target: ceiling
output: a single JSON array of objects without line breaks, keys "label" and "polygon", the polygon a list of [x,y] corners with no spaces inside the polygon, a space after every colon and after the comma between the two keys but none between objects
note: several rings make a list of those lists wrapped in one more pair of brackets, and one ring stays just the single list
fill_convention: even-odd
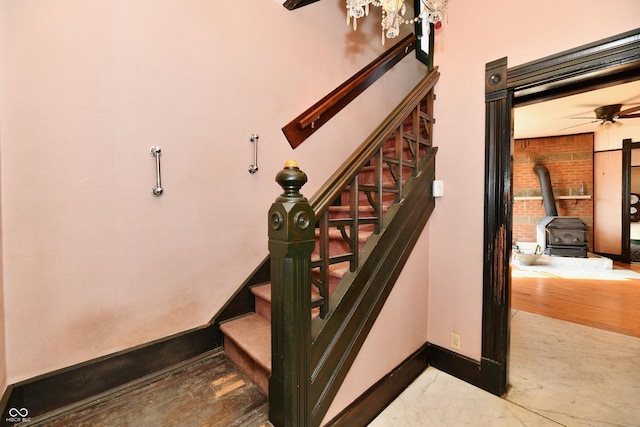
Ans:
[{"label": "ceiling", "polygon": [[[514,109],[514,138],[529,138],[573,134],[591,132],[596,132],[603,126],[598,122],[588,123],[596,120],[594,111],[596,107],[613,104],[622,104],[621,111],[640,104],[640,79],[632,82],[557,99],[521,107]],[[629,122],[633,122],[633,126],[640,125],[640,118],[618,119],[622,126]]]}]

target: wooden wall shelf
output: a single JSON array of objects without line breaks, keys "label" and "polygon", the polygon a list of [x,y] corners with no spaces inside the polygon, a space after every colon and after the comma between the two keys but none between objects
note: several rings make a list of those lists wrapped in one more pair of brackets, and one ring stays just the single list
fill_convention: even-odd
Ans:
[{"label": "wooden wall shelf", "polygon": [[[572,195],[568,196],[557,196],[553,198],[556,200],[586,200],[591,199],[594,197],[591,195]],[[513,197],[513,200],[543,200],[542,196],[516,196],[518,197]]]}]

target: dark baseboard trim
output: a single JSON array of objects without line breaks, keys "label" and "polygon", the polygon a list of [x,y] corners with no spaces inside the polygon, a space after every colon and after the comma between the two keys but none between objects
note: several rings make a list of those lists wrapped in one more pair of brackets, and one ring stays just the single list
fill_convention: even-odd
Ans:
[{"label": "dark baseboard trim", "polygon": [[8,421],[8,407],[9,409],[8,403],[13,390],[13,385],[9,385],[4,392],[0,401],[0,407],[2,410],[2,417],[0,420],[0,426],[14,425]]},{"label": "dark baseboard trim", "polygon": [[206,325],[201,327],[69,367],[14,384],[8,386],[0,402],[1,415],[0,425],[13,425],[9,412],[11,408],[21,409],[25,408],[28,412],[28,417],[36,417],[82,401],[163,371],[173,366],[217,349],[213,338],[213,325]]},{"label": "dark baseboard trim", "polygon": [[429,364],[437,369],[471,384],[484,389],[483,384],[482,370],[480,362],[433,344],[428,344],[428,350]]},{"label": "dark baseboard trim", "polygon": [[326,426],[336,427],[366,425],[372,421],[378,415],[418,377],[428,366],[428,345],[426,344],[415,352],[391,372],[381,379],[339,414],[330,421]]},{"label": "dark baseboard trim", "polygon": [[[61,408],[79,404],[100,395],[113,392],[167,371],[177,365],[219,349],[212,338],[215,330],[213,324],[199,328],[56,371],[8,386],[0,401],[1,414],[0,425],[14,425],[8,411],[12,408],[20,409],[27,408],[29,417],[34,418],[49,413],[59,412]],[[422,373],[427,367],[431,366],[481,388],[486,389],[481,363],[436,345],[426,343],[398,366],[375,384],[327,424],[332,427],[366,425],[374,419]]]},{"label": "dark baseboard trim", "polygon": [[418,377],[429,365],[437,369],[480,388],[489,391],[493,369],[486,363],[482,363],[433,344],[427,343],[409,357],[391,372],[381,379],[326,425],[333,427],[346,427],[356,425],[366,425],[374,419]]}]

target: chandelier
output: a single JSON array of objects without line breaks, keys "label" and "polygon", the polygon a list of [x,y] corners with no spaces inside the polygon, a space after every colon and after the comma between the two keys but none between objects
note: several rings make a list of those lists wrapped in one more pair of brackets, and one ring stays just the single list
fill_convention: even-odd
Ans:
[{"label": "chandelier", "polygon": [[406,11],[404,0],[346,0],[347,16],[347,24],[350,25],[353,18],[353,29],[357,31],[357,19],[368,15],[370,5],[382,8],[382,44],[384,44],[386,38],[394,38],[398,36],[400,31],[400,25],[405,24],[413,24],[421,21],[425,19],[439,27],[442,18],[442,14],[445,10],[447,6],[448,0],[419,0],[423,7],[414,18],[407,20],[403,18]]}]

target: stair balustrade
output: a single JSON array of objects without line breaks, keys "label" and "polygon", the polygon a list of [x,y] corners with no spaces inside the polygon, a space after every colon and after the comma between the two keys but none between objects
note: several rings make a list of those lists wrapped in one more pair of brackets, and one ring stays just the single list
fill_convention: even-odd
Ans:
[{"label": "stair balustrade", "polygon": [[[439,74],[436,68],[423,80],[334,174],[310,201],[317,218],[318,247],[312,261],[314,290],[317,294],[313,297],[312,307],[319,307],[319,317],[324,319],[331,310],[331,297],[337,281],[341,279],[343,271],[355,272],[361,263],[360,256],[361,244],[372,234],[379,234],[383,226],[385,214],[391,205],[401,200],[404,184],[408,178],[417,175],[421,160],[432,153],[433,106],[434,96],[432,88],[438,80]],[[341,239],[341,244],[331,243]],[[337,250],[330,250],[331,245]]]},{"label": "stair balustrade", "polygon": [[[269,241],[271,264],[272,373],[269,380],[270,420],[275,426],[315,426],[320,424],[395,282],[435,204],[431,191],[431,184],[435,178],[435,149],[432,145],[434,86],[440,76],[436,68],[419,83],[405,99],[336,172],[308,203],[299,191],[307,178],[297,165],[289,164],[278,174],[277,180],[285,190],[269,212]],[[319,242],[314,250],[315,237]]]}]

